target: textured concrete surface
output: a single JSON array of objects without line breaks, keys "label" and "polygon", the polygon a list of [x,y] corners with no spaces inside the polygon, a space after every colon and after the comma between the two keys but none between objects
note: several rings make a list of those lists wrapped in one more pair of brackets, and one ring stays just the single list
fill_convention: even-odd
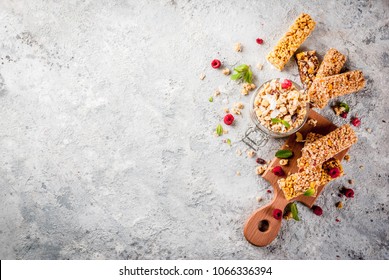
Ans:
[{"label": "textured concrete surface", "polygon": [[[307,259],[389,259],[388,196],[388,110],[389,40],[388,1],[190,1],[139,1],[121,0],[21,1],[1,0],[0,8],[0,259]],[[269,185],[255,174],[256,160],[247,158],[239,136],[251,124],[246,108],[226,137],[232,140],[231,148],[212,133],[224,114],[222,108],[238,101],[248,104],[249,97],[240,96],[240,86],[209,66],[212,58],[219,58],[227,65],[265,63],[265,55],[300,12],[308,12],[317,22],[317,27],[303,47],[317,50],[322,56],[328,48],[335,47],[348,56],[347,68],[363,70],[369,82],[363,92],[338,99],[350,103],[352,116],[357,114],[362,120],[362,126],[356,130],[360,140],[350,151],[351,159],[345,166],[347,176],[330,184],[317,202],[324,210],[323,216],[317,217],[306,207],[299,205],[301,222],[284,221],[279,237],[267,248],[253,247],[244,240],[242,229],[245,221],[252,211],[270,201]],[[281,74],[266,64],[262,71],[255,70],[256,85],[274,77],[287,77],[299,83],[296,66],[291,62]],[[345,209],[337,210],[334,205],[339,199],[338,190],[349,178],[354,180],[355,198],[345,201]],[[258,152],[261,157],[270,159],[283,140],[273,140]],[[320,112],[338,125],[350,121],[337,117],[328,106]],[[212,104],[207,100],[218,87],[222,93]],[[242,54],[234,51],[236,41],[244,46]],[[254,42],[257,36],[266,40],[261,47]],[[235,154],[236,148],[243,151],[242,157]],[[198,78],[202,72],[207,76],[203,81]],[[265,199],[258,204],[256,196],[261,196]]]}]

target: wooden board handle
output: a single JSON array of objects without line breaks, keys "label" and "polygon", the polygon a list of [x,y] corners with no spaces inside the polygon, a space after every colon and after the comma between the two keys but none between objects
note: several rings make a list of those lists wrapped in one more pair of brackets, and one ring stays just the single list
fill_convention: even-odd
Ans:
[{"label": "wooden board handle", "polygon": [[282,214],[279,220],[273,217],[273,212],[275,209],[279,209],[283,212],[288,202],[283,195],[281,191],[276,191],[275,196],[271,203],[255,211],[247,221],[244,230],[244,235],[247,240],[252,244],[258,246],[265,246],[271,243],[277,236],[281,226],[282,218]]}]

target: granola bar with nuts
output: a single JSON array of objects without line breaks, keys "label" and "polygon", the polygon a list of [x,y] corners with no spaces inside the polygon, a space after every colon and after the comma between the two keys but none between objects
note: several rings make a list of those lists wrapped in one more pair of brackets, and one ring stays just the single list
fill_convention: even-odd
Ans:
[{"label": "granola bar with nuts", "polygon": [[341,53],[332,47],[331,49],[327,51],[319,68],[316,75],[317,78],[321,78],[339,74],[342,68],[346,61],[346,56]]},{"label": "granola bar with nuts", "polygon": [[324,162],[333,157],[340,152],[348,148],[357,142],[357,137],[354,130],[347,124],[340,127],[326,135],[311,143],[306,145],[302,150],[302,156],[297,160],[297,164],[300,170],[310,167],[314,166],[321,166]]},{"label": "granola bar with nuts", "polygon": [[300,46],[307,38],[311,33],[315,27],[315,21],[307,14],[303,13],[297,18],[293,24],[289,29],[285,35],[280,39],[272,51],[267,55],[266,59],[276,68],[281,71],[296,51]]},{"label": "granola bar with nuts", "polygon": [[316,76],[316,74],[319,68],[319,64],[320,64],[315,50],[311,50],[313,51],[301,52],[297,54],[296,55],[296,64],[297,62],[300,78],[300,79],[305,89],[308,89],[311,85]]},{"label": "granola bar with nuts", "polygon": [[321,78],[316,78],[313,82],[311,86],[308,91],[310,98],[311,103],[316,107],[321,109],[325,107],[330,99],[359,91],[365,86],[365,80],[362,71],[356,70],[332,76]]}]

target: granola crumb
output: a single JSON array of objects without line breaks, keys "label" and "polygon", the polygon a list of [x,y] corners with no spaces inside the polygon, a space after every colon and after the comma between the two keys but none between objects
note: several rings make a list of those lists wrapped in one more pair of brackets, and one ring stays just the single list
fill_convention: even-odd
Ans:
[{"label": "granola crumb", "polygon": [[353,184],[355,182],[351,179],[349,179],[348,182],[349,184]]},{"label": "granola crumb", "polygon": [[241,175],[240,171],[236,171],[236,175],[239,176]]},{"label": "granola crumb", "polygon": [[263,68],[263,64],[259,63],[256,65],[256,67],[258,70],[262,70]]},{"label": "granola crumb", "polygon": [[335,205],[338,209],[342,209],[343,207],[343,203],[340,201],[335,204]]},{"label": "granola crumb", "polygon": [[234,107],[235,107],[239,109],[243,109],[244,108],[244,104],[240,102],[236,103],[235,102]]},{"label": "granola crumb", "polygon": [[235,46],[235,51],[238,52],[242,52],[243,48],[241,44],[242,43],[236,43]]},{"label": "granola crumb", "polygon": [[241,156],[242,154],[241,150],[239,149],[236,150],[236,155]]},{"label": "granola crumb", "polygon": [[369,133],[373,132],[372,131],[372,129],[370,128],[366,128],[366,131]]},{"label": "granola crumb", "polygon": [[263,198],[259,196],[256,198],[257,202],[261,202],[263,199]]},{"label": "granola crumb", "polygon": [[230,74],[230,69],[228,68],[224,68],[222,71],[223,74],[227,76]]},{"label": "granola crumb", "polygon": [[233,114],[240,115],[241,115],[241,112],[239,108],[234,107],[234,108],[231,109]]},{"label": "granola crumb", "polygon": [[317,123],[317,120],[311,119],[309,119],[307,123],[312,126],[315,127],[316,127]]},{"label": "granola crumb", "polygon": [[283,166],[288,165],[288,159],[281,159],[279,162],[279,164]]},{"label": "granola crumb", "polygon": [[350,159],[350,157],[347,153],[344,157],[344,160],[348,162]]},{"label": "granola crumb", "polygon": [[204,80],[206,76],[204,73],[201,73],[199,77],[201,79],[199,80]]},{"label": "granola crumb", "polygon": [[247,153],[248,157],[251,158],[255,156],[256,152],[253,150],[248,150]]},{"label": "granola crumb", "polygon": [[358,169],[364,169],[364,166],[362,165],[358,167],[360,168]]},{"label": "granola crumb", "polygon": [[296,132],[296,142],[305,142],[303,138],[303,136],[300,132]]},{"label": "granola crumb", "polygon": [[223,109],[225,113],[229,113],[230,112],[229,108],[226,107],[224,108]]},{"label": "granola crumb", "polygon": [[241,94],[244,95],[248,95],[248,93],[249,93],[247,89],[243,88],[241,91]]},{"label": "granola crumb", "polygon": [[261,175],[266,171],[267,167],[267,165],[262,165],[264,166],[257,166],[256,169],[256,173],[257,175]]},{"label": "granola crumb", "polygon": [[214,93],[214,95],[215,97],[220,95],[222,93],[218,90],[217,89]]},{"label": "granola crumb", "polygon": [[228,134],[228,130],[223,130],[223,134]]},{"label": "granola crumb", "polygon": [[285,218],[283,219],[289,220],[293,218],[293,215],[291,211],[289,211],[285,213],[283,217]]}]

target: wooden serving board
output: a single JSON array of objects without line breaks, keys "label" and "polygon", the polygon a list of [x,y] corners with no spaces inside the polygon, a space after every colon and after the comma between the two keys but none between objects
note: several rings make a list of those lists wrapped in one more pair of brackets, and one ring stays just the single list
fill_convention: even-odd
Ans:
[{"label": "wooden serving board", "polygon": [[[277,182],[281,177],[273,174],[272,171],[273,167],[279,165],[279,158],[274,158],[265,172],[262,177],[269,181],[274,190],[274,198],[269,204],[257,210],[250,216],[245,225],[244,230],[244,237],[252,244],[258,246],[265,246],[271,243],[276,238],[281,226],[282,219],[278,220],[273,217],[273,209],[280,209],[283,211],[287,204],[291,202],[298,201],[311,208],[326,185],[319,186],[315,197],[309,197],[301,195],[288,201],[285,197],[282,190],[278,186]],[[337,126],[330,121],[311,109],[308,116],[308,120],[311,119],[318,121],[315,127],[307,123],[298,131],[303,135],[304,139],[309,132],[319,133],[320,134],[325,135],[337,128]],[[288,165],[282,167],[286,175],[294,173],[298,171],[297,163],[297,159],[301,157],[301,150],[305,144],[296,142],[296,135],[292,134],[280,149],[288,149],[293,151],[294,155],[289,161]],[[347,153],[349,149],[345,149],[334,157],[335,158],[341,161]]]}]

